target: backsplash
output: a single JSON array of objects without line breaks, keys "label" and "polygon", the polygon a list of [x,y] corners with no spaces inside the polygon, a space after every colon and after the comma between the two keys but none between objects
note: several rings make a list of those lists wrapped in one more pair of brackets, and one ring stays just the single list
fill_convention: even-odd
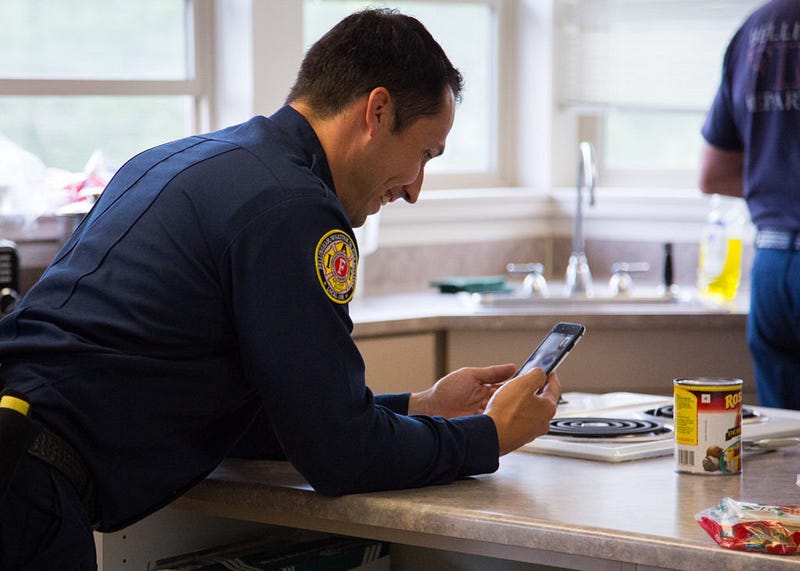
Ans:
[{"label": "backsplash", "polygon": [[[548,281],[563,281],[571,249],[571,238],[535,238],[520,240],[490,242],[433,244],[423,246],[381,247],[375,252],[365,257],[358,288],[367,296],[402,291],[425,291],[432,280],[458,276],[506,275],[505,265],[509,262],[539,262],[543,264]],[[616,262],[647,262],[651,267],[647,273],[634,275],[634,284],[657,285],[661,283],[664,257],[662,244],[593,239],[586,243],[586,253],[595,283],[606,283],[611,274],[611,265]],[[27,291],[59,248],[56,242],[20,242],[21,280],[21,293]],[[694,285],[698,258],[698,245],[689,243],[675,243],[672,248],[674,282],[679,285]],[[741,289],[749,290],[749,270],[752,262],[753,248],[744,246]]]},{"label": "backsplash", "polygon": [[[363,294],[367,296],[402,291],[425,291],[432,280],[458,276],[506,275],[505,265],[509,262],[539,262],[545,265],[545,276],[550,281],[563,281],[572,246],[571,238],[534,238],[522,240],[472,243],[434,244],[424,246],[382,247],[365,258],[361,274]],[[663,280],[664,249],[662,244],[604,240],[589,240],[586,245],[586,254],[596,286],[607,282],[611,274],[611,266],[616,262],[647,262],[650,267],[648,272],[634,275],[634,284],[659,285]],[[674,284],[690,286],[695,285],[698,257],[698,245],[690,243],[674,243],[672,252]],[[741,289],[749,290],[749,271],[752,261],[753,247],[744,246]]]}]

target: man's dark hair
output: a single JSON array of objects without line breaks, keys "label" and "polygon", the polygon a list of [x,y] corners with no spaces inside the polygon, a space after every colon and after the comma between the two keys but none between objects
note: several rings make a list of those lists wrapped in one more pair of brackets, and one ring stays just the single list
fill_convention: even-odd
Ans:
[{"label": "man's dark hair", "polygon": [[461,74],[452,64],[441,47],[422,24],[416,19],[389,9],[368,9],[350,15],[341,21],[310,48],[303,61],[295,84],[290,91],[287,102],[302,100],[311,106],[315,114],[322,118],[332,117],[342,111],[359,97],[367,94],[377,87],[385,87],[393,97],[396,111],[394,130],[399,131],[423,115],[435,115],[441,110],[445,86],[451,87],[455,101],[460,101],[463,82]]}]

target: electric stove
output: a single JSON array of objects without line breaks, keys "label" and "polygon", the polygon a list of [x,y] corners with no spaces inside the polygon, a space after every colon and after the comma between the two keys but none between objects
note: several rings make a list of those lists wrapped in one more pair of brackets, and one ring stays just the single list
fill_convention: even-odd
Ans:
[{"label": "electric stove", "polygon": [[[521,451],[579,458],[609,462],[620,462],[674,454],[674,436],[672,412],[673,397],[625,392],[599,394],[568,392],[563,394],[556,416],[552,421],[549,433],[522,447]],[[774,439],[775,447],[796,442],[776,439],[800,438],[800,411],[796,411],[744,405],[742,427],[743,450],[755,446],[763,450],[770,449],[769,439]]]}]

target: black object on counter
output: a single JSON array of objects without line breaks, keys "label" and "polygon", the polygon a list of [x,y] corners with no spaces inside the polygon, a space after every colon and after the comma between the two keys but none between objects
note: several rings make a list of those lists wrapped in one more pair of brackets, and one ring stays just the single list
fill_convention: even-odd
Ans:
[{"label": "black object on counter", "polygon": [[664,263],[663,284],[665,288],[665,291],[669,291],[673,283],[673,271],[672,248],[672,243],[664,243]]}]

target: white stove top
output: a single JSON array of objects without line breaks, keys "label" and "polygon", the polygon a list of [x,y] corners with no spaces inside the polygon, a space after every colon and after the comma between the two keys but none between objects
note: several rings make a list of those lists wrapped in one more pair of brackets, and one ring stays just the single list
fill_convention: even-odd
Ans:
[{"label": "white stove top", "polygon": [[[522,447],[521,451],[611,462],[619,462],[674,454],[673,418],[655,416],[647,413],[662,406],[670,406],[674,403],[672,397],[624,392],[597,394],[569,392],[562,395],[564,402],[558,406],[557,419],[583,417],[656,421],[662,423],[666,430],[662,433],[594,438],[548,435],[542,436]],[[800,411],[796,411],[744,405],[755,414],[753,418],[743,418],[742,431],[742,441],[757,441],[770,438],[800,437]]]}]

